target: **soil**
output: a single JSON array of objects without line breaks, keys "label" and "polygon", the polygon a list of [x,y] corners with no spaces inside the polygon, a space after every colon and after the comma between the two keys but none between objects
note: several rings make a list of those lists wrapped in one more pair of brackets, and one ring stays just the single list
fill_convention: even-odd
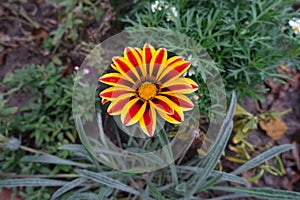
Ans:
[{"label": "soil", "polygon": [[[273,140],[267,136],[265,132],[260,128],[251,131],[247,139],[247,141],[256,146],[264,145],[267,144],[271,147],[278,145],[285,144],[291,144],[295,145],[295,150],[286,152],[280,155],[285,167],[286,174],[282,176],[276,176],[269,174],[265,174],[262,178],[257,184],[253,184],[253,186],[264,187],[268,187],[287,190],[300,192],[300,165],[299,161],[300,143],[300,109],[299,105],[300,91],[300,87],[293,87],[290,85],[283,86],[282,84],[278,84],[282,86],[279,97],[277,93],[274,93],[274,88],[271,89],[269,93],[265,94],[264,97],[265,101],[260,103],[260,108],[262,109],[257,109],[259,103],[252,99],[248,99],[242,103],[242,106],[248,111],[255,115],[263,109],[263,111],[273,111],[277,113],[281,112],[288,109],[292,110],[288,113],[280,118],[288,125],[288,129],[280,140]],[[247,174],[244,174],[244,177],[247,177]]]},{"label": "soil", "polygon": [[[49,33],[57,27],[59,22],[58,17],[61,9],[55,4],[40,0],[23,3],[19,3],[16,8],[8,3],[1,3],[0,10],[0,80],[2,80],[6,73],[15,69],[22,68],[28,64],[41,64],[46,65],[50,62],[53,55],[42,47],[42,43],[49,35]],[[262,177],[258,183],[251,185],[262,187],[269,187],[300,192],[300,165],[299,161],[300,143],[300,108],[299,104],[300,96],[300,86],[293,83],[286,85],[275,83],[271,81],[261,87],[269,87],[271,91],[264,95],[265,102],[258,102],[252,99],[246,99],[242,104],[243,107],[254,115],[262,111],[268,111],[272,110],[278,112],[291,108],[293,110],[281,118],[287,124],[288,129],[282,138],[276,141],[266,136],[265,132],[259,128],[251,132],[247,140],[255,146],[266,144],[270,146],[275,146],[279,144],[293,144],[297,146],[294,152],[290,151],[281,155],[285,168],[286,174],[283,176],[277,176],[266,174]],[[73,70],[73,66],[78,65],[83,61],[84,56],[72,52],[61,57],[63,65]],[[109,20],[105,24],[106,29],[102,29],[96,40],[101,41],[119,32],[122,27],[118,26],[113,26]],[[10,103],[12,106],[23,106],[31,97],[18,92]],[[34,27],[23,17],[19,15],[18,8],[23,11],[35,22],[39,24],[39,28]],[[223,164],[224,170],[230,171],[236,168],[238,165],[223,159]],[[96,30],[102,24],[91,24],[90,31]],[[7,87],[1,86],[0,93],[5,91]],[[105,13],[106,18],[114,16],[109,13]],[[83,39],[89,42],[89,38],[87,34]],[[299,76],[295,76],[295,72],[289,72],[293,76],[299,79]],[[79,43],[74,45],[78,48]],[[242,176],[248,177],[246,173]],[[10,193],[6,189],[5,193]]]}]

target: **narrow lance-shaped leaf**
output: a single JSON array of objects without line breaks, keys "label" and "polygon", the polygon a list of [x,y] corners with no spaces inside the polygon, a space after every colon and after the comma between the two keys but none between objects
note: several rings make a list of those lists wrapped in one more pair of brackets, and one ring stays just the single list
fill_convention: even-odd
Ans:
[{"label": "narrow lance-shaped leaf", "polygon": [[203,174],[199,177],[200,176],[194,176],[198,179],[195,184],[191,190],[187,192],[186,197],[187,198],[189,198],[194,194],[200,189],[200,187],[204,182],[211,174],[217,164],[218,161],[222,153],[223,152],[230,137],[231,131],[233,127],[233,125],[232,118],[235,110],[236,100],[236,96],[234,92],[233,92],[231,101],[227,116],[226,117],[219,132],[218,137],[213,147],[209,153],[205,158],[205,163],[203,166],[204,170]]},{"label": "narrow lance-shaped leaf", "polygon": [[149,189],[154,197],[156,198],[154,199],[161,200],[166,200],[166,199],[156,188],[151,182],[147,180],[147,185],[149,188]]},{"label": "narrow lance-shaped leaf", "polygon": [[285,145],[281,145],[268,150],[257,156],[241,166],[232,172],[232,174],[239,174],[243,172],[258,166],[268,160],[276,156],[281,153],[292,149],[294,146],[290,144],[283,144]]},{"label": "narrow lance-shaped leaf", "polygon": [[106,186],[110,187],[124,191],[125,191],[132,194],[138,195],[139,193],[139,192],[125,184],[119,181],[109,177],[101,173],[98,173],[85,170],[75,170],[79,173],[90,179],[102,184],[106,185]]},{"label": "narrow lance-shaped leaf", "polygon": [[63,185],[67,183],[66,181],[62,181],[49,179],[33,178],[22,178],[20,179],[12,179],[0,180],[0,187],[38,187],[55,186],[59,186]]},{"label": "narrow lance-shaped leaf", "polygon": [[280,190],[268,188],[250,188],[236,187],[220,186],[216,186],[210,189],[225,191],[228,192],[232,192],[243,195],[243,194],[261,199],[276,200],[282,199],[287,200],[295,200],[300,199],[300,193],[298,192],[294,192],[290,191]]},{"label": "narrow lance-shaped leaf", "polygon": [[87,178],[83,177],[79,177],[81,178],[78,178],[66,184],[62,187],[59,189],[52,195],[51,200],[57,199],[60,196],[72,189],[78,186],[87,180]]},{"label": "narrow lance-shaped leaf", "polygon": [[44,163],[55,164],[68,165],[82,167],[82,168],[93,167],[93,165],[76,162],[65,159],[59,158],[60,157],[49,155],[51,156],[45,155],[41,156],[26,156],[21,159],[22,162],[33,162]]}]

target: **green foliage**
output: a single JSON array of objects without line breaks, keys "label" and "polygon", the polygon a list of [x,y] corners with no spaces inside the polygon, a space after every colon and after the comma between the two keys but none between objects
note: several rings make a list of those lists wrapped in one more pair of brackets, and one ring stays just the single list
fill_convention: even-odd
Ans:
[{"label": "green foliage", "polygon": [[[270,149],[247,163],[243,165],[233,172],[229,173],[214,170],[222,153],[226,146],[233,126],[232,120],[236,99],[234,95],[226,118],[216,140],[217,141],[208,154],[202,159],[194,158],[187,164],[180,166],[174,165],[174,168],[166,168],[142,175],[115,171],[97,163],[83,147],[79,145],[64,145],[62,149],[71,151],[76,155],[81,155],[80,157],[76,156],[69,160],[68,164],[79,167],[74,174],[61,175],[58,180],[46,178],[44,179],[38,178],[6,179],[0,181],[0,186],[13,187],[23,186],[27,184],[32,187],[55,186],[61,187],[52,195],[51,199],[107,199],[111,198],[116,199],[180,199],[199,199],[199,193],[211,190],[220,190],[234,193],[232,194],[219,197],[218,199],[226,199],[236,197],[254,197],[262,199],[288,199],[296,199],[300,198],[300,193],[280,190],[259,188],[248,188],[247,183],[243,178],[237,175],[246,170],[256,167],[267,160],[280,153],[292,149],[293,145],[284,145]],[[54,156],[50,159],[46,157],[41,156],[36,158],[30,157],[24,159],[32,162],[46,161],[50,163],[58,164],[61,160]],[[227,187],[221,186],[218,184],[226,181],[230,181],[241,185],[241,187]],[[178,184],[172,181],[172,170],[174,170],[178,178]],[[72,180],[66,179],[73,176]],[[60,180],[65,176],[65,181]],[[64,159],[61,164],[66,163]],[[81,161],[82,165],[77,164]]]},{"label": "green foliage", "polygon": [[12,107],[8,105],[7,104],[7,100],[4,100],[4,99],[3,95],[0,95],[0,122],[6,121],[7,119],[8,118],[9,118],[14,114],[17,112],[18,108],[16,107]]},{"label": "green foliage", "polygon": [[[12,122],[13,118],[12,116],[18,111],[18,107],[13,107],[8,105],[7,100],[4,99],[4,95],[2,94],[0,94],[0,135],[6,133],[8,130],[9,132],[9,124]],[[1,143],[1,138],[0,141]]]},{"label": "green foliage", "polygon": [[[173,30],[185,34],[201,44],[201,45],[209,54],[216,63],[221,73],[226,86],[228,90],[236,90],[239,97],[249,96],[255,98],[259,98],[259,92],[266,92],[258,87],[268,78],[272,78],[278,81],[286,77],[277,73],[275,69],[282,64],[294,67],[298,66],[300,62],[299,56],[300,44],[299,36],[294,36],[292,30],[288,25],[288,21],[294,17],[299,17],[299,13],[292,12],[291,6],[294,1],[290,0],[286,1],[281,0],[269,1],[238,0],[224,1],[220,0],[212,1],[208,0],[200,1],[176,0],[164,0],[159,2],[155,9],[153,8],[154,2],[142,3],[143,7],[137,6],[135,16],[130,15],[121,21],[128,23],[128,29],[132,28],[149,27],[159,27]],[[195,78],[200,81],[201,77],[196,74]],[[172,44],[176,46],[180,46],[180,44]],[[161,44],[163,48],[166,44]]]},{"label": "green foliage", "polygon": [[82,40],[87,28],[89,24],[86,22],[99,22],[102,20],[101,17],[103,13],[103,9],[100,1],[92,1],[88,0],[82,1],[83,0],[67,1],[61,1],[53,0],[61,7],[61,11],[59,15],[59,20],[61,21],[58,26],[57,29],[53,30],[50,34],[51,37],[46,40],[44,44],[44,47],[49,50],[53,48],[53,47],[57,48],[61,45],[65,45],[64,42],[71,43]]},{"label": "green foliage", "polygon": [[61,73],[62,68],[57,69],[51,62],[47,67],[43,66],[39,66],[29,65],[22,69],[18,69],[12,74],[10,74],[11,78],[6,78],[4,84],[12,88],[10,90],[27,93],[31,97],[28,103],[24,107],[20,108],[21,113],[17,114],[14,123],[10,123],[14,130],[10,133],[20,133],[27,134],[29,133],[31,138],[34,138],[35,144],[38,147],[49,148],[54,147],[51,151],[55,151],[57,145],[64,144],[71,142],[75,142],[76,137],[76,133],[72,116],[72,92],[73,80],[71,76],[63,77]]}]

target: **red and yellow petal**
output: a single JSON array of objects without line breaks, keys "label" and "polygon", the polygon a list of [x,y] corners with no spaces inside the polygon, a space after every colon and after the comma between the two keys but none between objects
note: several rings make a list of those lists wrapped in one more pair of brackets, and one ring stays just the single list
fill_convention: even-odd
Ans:
[{"label": "red and yellow petal", "polygon": [[178,60],[180,61],[175,61],[171,64],[166,67],[166,68],[161,74],[157,79],[163,83],[171,81],[178,78],[179,77],[187,71],[191,65],[192,64],[188,61],[184,60]]},{"label": "red and yellow petal", "polygon": [[121,73],[124,77],[125,78],[129,81],[133,83],[140,78],[140,77],[137,71],[132,63],[123,57],[117,56],[119,57],[113,57],[113,63],[116,67],[117,71]]},{"label": "red and yellow petal", "polygon": [[121,120],[124,125],[127,126],[131,125],[139,121],[142,117],[145,111],[147,103],[142,101],[138,98],[134,98],[128,102],[122,110],[121,115]]},{"label": "red and yellow petal", "polygon": [[100,82],[113,86],[125,86],[132,87],[132,83],[127,80],[126,81],[120,73],[109,73],[107,74],[106,74],[100,77],[99,80]]},{"label": "red and yellow petal", "polygon": [[167,94],[176,93],[189,94],[197,90],[198,89],[198,85],[192,80],[188,78],[179,78],[172,81],[169,81],[161,86],[161,89],[160,94]]},{"label": "red and yellow petal", "polygon": [[186,96],[182,94],[178,93],[174,94],[176,93],[173,93],[166,95],[166,97],[176,104],[179,107],[184,111],[188,111],[193,109],[194,107],[194,105],[192,101]]},{"label": "red and yellow petal", "polygon": [[137,48],[127,47],[124,51],[124,55],[125,59],[126,59],[134,66],[138,73],[140,78],[143,75],[142,70],[143,63],[142,60],[141,50]]},{"label": "red and yellow petal", "polygon": [[149,104],[147,104],[146,109],[141,119],[140,120],[140,126],[141,128],[147,136],[152,137],[154,134],[156,126],[156,112],[154,108]]},{"label": "red and yellow petal", "polygon": [[168,122],[174,124],[179,124],[183,122],[184,120],[184,115],[182,109],[179,107],[175,107],[174,109],[174,113],[171,115],[169,115],[165,113],[158,111],[159,115]]},{"label": "red and yellow petal", "polygon": [[124,107],[130,100],[135,94],[133,93],[126,93],[122,95],[117,98],[113,101],[111,103],[108,107],[107,112],[111,115],[120,115],[122,112],[122,110]]},{"label": "red and yellow petal", "polygon": [[142,64],[142,57],[141,59],[140,55],[137,50],[131,47],[126,47],[124,51],[124,55],[125,59],[127,59],[134,67],[141,66]]},{"label": "red and yellow petal", "polygon": [[176,80],[172,83],[167,84],[169,85],[164,85],[161,87],[160,94],[168,94],[177,93],[188,94],[194,92],[194,90],[191,85],[185,82],[180,82]]},{"label": "red and yellow petal", "polygon": [[108,99],[102,98],[101,101],[102,105],[103,105],[109,101]]},{"label": "red and yellow petal", "polygon": [[198,84],[196,82],[189,78],[180,78],[180,80],[182,80],[190,84],[194,90],[195,92],[198,88]]},{"label": "red and yellow petal", "polygon": [[111,65],[111,66],[114,70],[118,71],[116,66],[113,62]]},{"label": "red and yellow petal", "polygon": [[157,77],[165,68],[167,59],[167,50],[163,48],[161,48],[157,50],[151,60],[150,63],[149,75],[153,77]]},{"label": "red and yellow petal", "polygon": [[157,110],[161,112],[163,112],[167,114],[173,114],[174,112],[174,111],[173,107],[177,105],[166,97],[164,96],[159,95],[157,96],[153,99],[150,101],[150,105],[156,109]]},{"label": "red and yellow petal", "polygon": [[168,66],[173,65],[173,64],[178,62],[184,60],[184,58],[180,56],[174,56],[170,58],[167,60],[166,66]]},{"label": "red and yellow petal", "polygon": [[143,56],[142,54],[143,63],[144,65],[149,64],[150,64],[151,61],[156,51],[155,51],[154,47],[149,44],[146,43],[143,48]]},{"label": "red and yellow petal", "polygon": [[153,47],[149,44],[146,43],[143,48],[143,52],[142,56],[143,64],[142,68],[143,74],[145,77],[148,73],[149,75],[149,66],[153,56],[154,56],[156,51],[155,51],[154,47]]},{"label": "red and yellow petal", "polygon": [[122,86],[118,86],[114,87],[110,87],[106,89],[101,92],[100,92],[99,96],[106,99],[111,100],[112,100],[119,97],[120,96],[126,93],[132,93],[135,91],[132,88],[124,86],[120,87]]}]

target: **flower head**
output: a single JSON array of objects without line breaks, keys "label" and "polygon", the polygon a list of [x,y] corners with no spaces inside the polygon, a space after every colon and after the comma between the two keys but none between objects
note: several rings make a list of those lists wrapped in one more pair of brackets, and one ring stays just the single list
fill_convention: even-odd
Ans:
[{"label": "flower head", "polygon": [[170,7],[169,13],[168,11],[167,13],[167,21],[173,20],[174,18],[178,17],[178,12],[175,6],[174,6]]},{"label": "flower head", "polygon": [[191,110],[194,106],[191,100],[185,95],[193,92],[198,89],[198,85],[192,80],[187,78],[181,77],[190,67],[190,62],[179,56],[175,56],[168,58],[166,49],[162,48],[155,50],[150,44],[145,44],[143,49],[128,47],[124,49],[124,56],[113,57],[111,66],[116,72],[106,74],[99,78],[100,83],[101,82],[112,86],[102,91],[99,95],[102,99],[103,104],[111,100],[111,104],[108,107],[107,112],[111,115],[121,115],[121,121],[126,126],[132,125],[139,122],[141,128],[145,134],[151,137],[155,134],[157,114],[170,123],[177,124],[181,123],[184,119],[183,111]]},{"label": "flower head", "polygon": [[157,10],[160,11],[164,8],[162,7],[163,5],[163,1],[159,0],[160,1],[156,0],[155,2],[151,4],[151,10],[153,13]]},{"label": "flower head", "polygon": [[300,19],[298,19],[294,18],[293,20],[289,20],[289,22],[288,22],[290,27],[293,29],[295,35],[296,33],[296,35],[300,34]]}]

